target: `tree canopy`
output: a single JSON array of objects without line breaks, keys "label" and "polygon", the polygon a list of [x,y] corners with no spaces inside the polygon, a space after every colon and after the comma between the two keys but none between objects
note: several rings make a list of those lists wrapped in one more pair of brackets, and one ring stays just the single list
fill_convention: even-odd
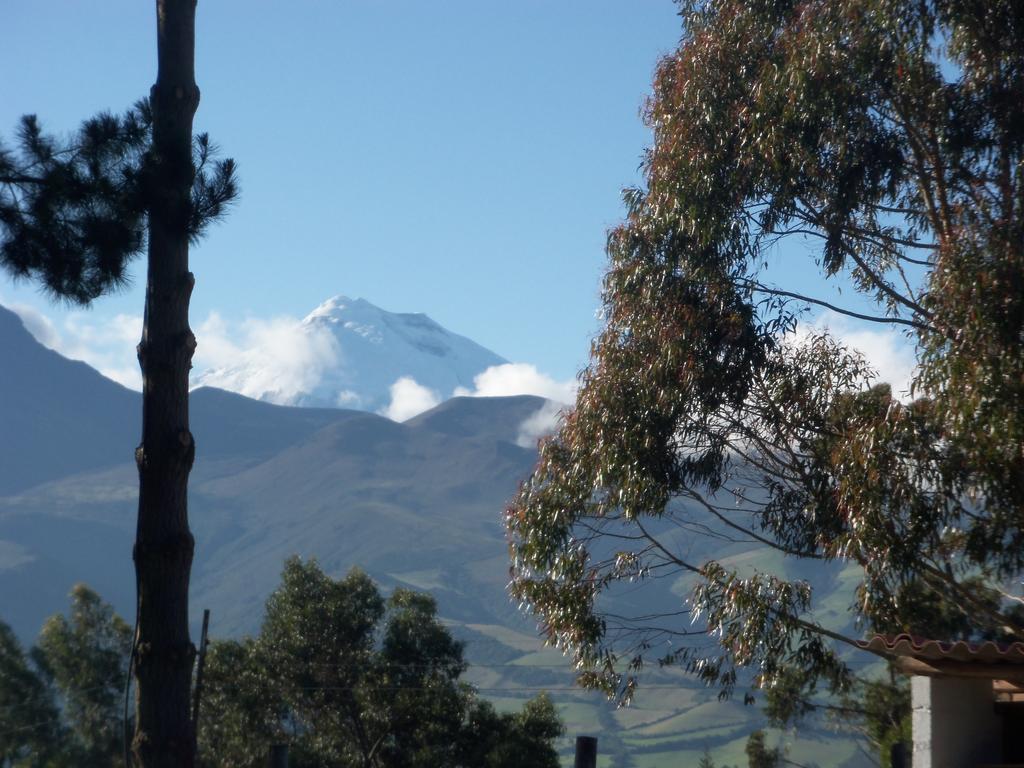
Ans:
[{"label": "tree canopy", "polygon": [[[1011,0],[980,3],[963,0],[691,0],[680,3],[683,31],[679,47],[659,63],[644,114],[653,134],[643,187],[626,191],[627,218],[609,233],[603,299],[605,324],[582,378],[576,407],[541,448],[538,465],[507,510],[515,596],[535,611],[551,642],[573,654],[584,684],[629,697],[639,668],[649,660],[679,663],[728,694],[745,667],[756,685],[771,686],[792,667],[838,691],[851,682],[844,654],[856,636],[818,620],[811,582],[782,573],[746,572],[715,560],[701,540],[753,542],[791,560],[860,570],[849,608],[865,627],[916,630],[915,600],[940,604],[973,627],[984,626],[1003,637],[1021,637],[1019,582],[1024,556],[1024,6]],[[893,393],[860,355],[823,329],[804,323],[809,308],[823,308],[905,333],[917,352],[911,392]],[[688,595],[627,615],[604,608],[621,584],[682,577]],[[791,278],[812,269],[843,290],[811,294]]]},{"label": "tree canopy", "polygon": [[72,589],[70,616],[54,615],[43,626],[33,655],[44,677],[56,690],[62,703],[61,710],[73,733],[73,739],[82,765],[109,765],[121,763],[123,755],[122,707],[131,642],[131,627],[94,592],[82,583]]},{"label": "tree canopy", "polygon": [[44,682],[39,676],[9,626],[0,621],[0,766],[26,765],[43,765],[41,755],[47,753],[51,745],[59,739],[60,731],[57,710]]},{"label": "tree canopy", "polygon": [[553,742],[563,731],[550,699],[542,695],[528,701],[519,713],[499,713],[460,678],[466,667],[462,646],[437,618],[435,601],[427,594],[397,588],[386,600],[366,573],[354,569],[341,579],[332,579],[314,562],[291,558],[285,566],[280,587],[268,598],[264,620],[258,637],[212,643],[206,670],[206,691],[200,728],[200,753],[203,764],[225,768],[264,765],[269,744],[289,742],[292,766],[434,767],[440,765],[471,768],[558,768]]},{"label": "tree canopy", "polygon": [[[150,101],[145,98],[121,115],[102,113],[86,120],[66,139],[46,132],[36,115],[25,115],[17,128],[13,145],[0,142],[0,266],[16,279],[36,280],[52,298],[84,305],[127,284],[129,264],[146,250],[147,213],[157,193],[150,169],[153,117]],[[199,238],[210,224],[220,218],[237,193],[233,160],[217,160],[215,147],[205,133],[194,140],[192,198],[187,225],[191,238]]]},{"label": "tree canopy", "polygon": [[71,590],[69,615],[57,614],[46,620],[36,645],[26,654],[7,625],[0,621],[0,766],[23,766],[27,768],[73,768],[80,766],[107,768],[123,765],[122,705],[132,630],[97,594],[80,583]]},{"label": "tree canopy", "polygon": [[[564,728],[551,700],[543,693],[525,702],[521,710],[500,712],[460,678],[467,668],[462,646],[438,619],[434,600],[427,594],[398,589],[385,599],[367,574],[355,569],[342,579],[331,579],[315,563],[292,558],[285,565],[280,586],[267,601],[264,623],[257,637],[212,642],[206,664],[199,733],[200,763],[219,768],[264,767],[270,745],[283,742],[291,745],[290,764],[299,768],[353,766],[383,768],[558,768],[554,743]],[[131,645],[131,628],[91,589],[79,584],[72,589],[70,613],[53,615],[44,624],[35,647],[25,652],[8,626],[0,622],[0,768],[108,768],[124,765],[122,705]]]}]

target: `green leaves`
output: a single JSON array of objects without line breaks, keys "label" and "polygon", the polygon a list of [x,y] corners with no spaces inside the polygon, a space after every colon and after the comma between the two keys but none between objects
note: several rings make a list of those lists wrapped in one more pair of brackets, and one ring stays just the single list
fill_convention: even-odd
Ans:
[{"label": "green leaves", "polygon": [[270,743],[289,741],[295,766],[363,766],[429,768],[439,765],[504,768],[556,768],[558,762],[552,744],[562,729],[550,701],[542,696],[529,702],[521,713],[497,715],[489,703],[479,701],[471,687],[458,680],[466,668],[462,647],[437,618],[435,601],[428,595],[398,588],[386,601],[366,574],[356,569],[338,581],[326,575],[313,560],[305,563],[293,557],[285,565],[281,585],[268,600],[265,619],[258,638],[212,644],[206,674],[208,696],[200,729],[200,754],[205,764],[219,766],[261,766]]},{"label": "green leaves", "polygon": [[70,768],[74,766],[112,766],[122,764],[122,702],[131,642],[131,629],[90,588],[80,584],[72,589],[70,617],[59,614],[49,617],[40,634],[38,645],[25,655],[9,627],[0,622],[0,764],[33,768]]},{"label": "green leaves", "polygon": [[65,143],[43,133],[34,115],[23,117],[17,136],[17,153],[0,146],[0,264],[15,277],[37,279],[55,297],[82,304],[124,283],[126,262],[141,251],[144,243],[145,202],[141,182],[141,172],[148,141],[149,124],[144,112],[138,108],[119,118],[105,113],[84,122],[75,138]]},{"label": "green leaves", "polygon": [[0,621],[0,765],[42,766],[47,756],[53,752],[61,739],[60,718],[52,694],[22,649],[9,626]]},{"label": "green leaves", "polygon": [[39,636],[36,656],[45,675],[59,692],[64,703],[64,713],[87,760],[100,764],[111,764],[120,758],[122,753],[121,713],[131,642],[131,628],[95,592],[80,583],[72,589],[70,618],[59,614],[48,619]]},{"label": "green leaves", "polygon": [[[54,298],[83,305],[126,284],[128,264],[144,250],[148,211],[156,202],[151,182],[152,113],[145,99],[122,115],[100,114],[83,122],[76,132],[65,140],[45,133],[34,115],[25,116],[18,127],[14,149],[0,143],[0,266],[15,278],[37,280]],[[192,189],[186,225],[192,239],[198,239],[210,223],[221,218],[238,194],[234,161],[216,159],[216,150],[204,133],[194,139]]]},{"label": "green leaves", "polygon": [[[853,0],[809,2],[719,0],[683,3],[684,32],[679,49],[659,64],[645,115],[655,137],[645,163],[646,185],[625,195],[627,218],[608,238],[602,331],[582,378],[576,409],[541,450],[538,465],[508,509],[513,595],[535,612],[552,643],[572,654],[582,682],[625,697],[633,691],[632,673],[650,656],[685,666],[728,693],[745,667],[756,684],[770,685],[791,665],[841,691],[848,677],[834,644],[849,642],[846,626],[823,626],[814,618],[815,596],[796,560],[860,567],[862,584],[849,595],[852,617],[887,626],[936,627],[936,621],[906,609],[911,586],[936,599],[935,611],[971,617],[972,632],[998,624],[1024,634],[1006,599],[986,597],[1020,581],[1024,545],[1024,97],[1024,17],[1018,4],[911,3],[900,0]],[[860,357],[824,332],[801,328],[806,310],[816,306],[915,333],[919,358],[912,402],[899,400]],[[784,556],[781,573],[742,572],[715,562],[709,541],[755,543]],[[876,309],[851,308],[831,296],[808,296],[789,282],[793,271],[812,267],[826,279],[842,276]],[[627,581],[651,584],[673,575],[680,580],[659,609],[625,613],[616,596]],[[775,278],[779,244],[785,245],[786,273]]]}]

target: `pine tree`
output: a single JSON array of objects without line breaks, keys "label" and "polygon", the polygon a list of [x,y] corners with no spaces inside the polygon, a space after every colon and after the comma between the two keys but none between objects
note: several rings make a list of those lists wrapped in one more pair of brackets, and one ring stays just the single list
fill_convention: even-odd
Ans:
[{"label": "pine tree", "polygon": [[143,375],[143,435],[135,454],[140,480],[137,534],[134,552],[138,598],[134,664],[137,688],[134,756],[144,768],[193,766],[195,746],[189,703],[194,648],[188,630],[188,587],[194,544],[187,517],[187,484],[195,450],[188,419],[188,376],[195,340],[188,323],[188,307],[194,280],[188,264],[189,245],[236,195],[233,162],[214,162],[211,144],[205,136],[192,137],[192,120],[200,99],[194,76],[195,0],[156,0],[158,76],[148,99],[120,118],[104,114],[86,121],[67,144],[45,135],[34,117],[23,118],[16,150],[0,145],[0,265],[16,277],[38,279],[55,298],[85,304],[124,283],[128,263],[145,249],[148,255],[144,331],[137,351]]}]

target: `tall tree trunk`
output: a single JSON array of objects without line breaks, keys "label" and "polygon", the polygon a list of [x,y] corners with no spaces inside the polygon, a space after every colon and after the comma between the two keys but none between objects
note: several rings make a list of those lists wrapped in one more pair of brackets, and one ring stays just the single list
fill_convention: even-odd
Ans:
[{"label": "tall tree trunk", "polygon": [[188,308],[194,279],[188,264],[190,195],[194,171],[192,163],[192,120],[200,99],[194,78],[194,38],[195,0],[157,0],[158,74],[150,95],[153,112],[152,151],[148,170],[150,182],[148,264],[144,333],[138,349],[143,378],[143,411],[142,442],[136,453],[140,482],[137,532],[134,553],[138,593],[138,624],[135,661],[136,697],[136,725],[132,749],[137,765],[147,768],[192,768],[195,763],[195,740],[190,715],[190,684],[195,649],[189,637],[188,596],[194,541],[188,526],[187,486],[194,455],[194,441],[188,425],[188,378],[195,341],[188,322]]}]

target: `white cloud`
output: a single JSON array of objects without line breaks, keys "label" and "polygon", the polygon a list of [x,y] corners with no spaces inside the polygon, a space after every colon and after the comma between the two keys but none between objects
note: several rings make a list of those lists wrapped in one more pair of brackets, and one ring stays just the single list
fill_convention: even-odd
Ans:
[{"label": "white cloud", "polygon": [[220,314],[214,311],[209,314],[205,320],[201,322],[194,332],[197,338],[197,346],[194,356],[194,365],[200,370],[208,368],[223,367],[238,363],[244,355],[243,350],[236,345],[230,338],[230,331],[226,322]]},{"label": "white cloud", "polygon": [[519,427],[516,444],[525,448],[536,448],[539,440],[552,434],[559,428],[565,408],[562,404],[549,400],[542,405],[540,409],[522,422]]},{"label": "white cloud", "polygon": [[441,401],[437,392],[419,384],[412,377],[401,377],[390,386],[390,404],[380,413],[393,421],[403,422],[438,405]]},{"label": "white cloud", "polygon": [[[198,346],[194,358],[193,385],[204,384],[279,403],[290,403],[303,394],[315,390],[327,372],[340,364],[342,355],[336,339],[327,328],[304,326],[300,320],[284,316],[266,320],[251,318],[239,323],[229,323],[218,312],[212,312],[194,327]],[[123,314],[104,318],[88,312],[73,312],[57,324],[32,306],[13,304],[8,306],[21,317],[27,329],[44,345],[69,358],[84,361],[108,377],[132,389],[141,390],[141,377],[135,351],[142,332],[142,316]],[[539,438],[556,430],[562,408],[575,402],[577,386],[576,381],[559,381],[543,373],[529,363],[512,363],[490,367],[474,377],[473,388],[457,387],[452,396],[494,397],[532,394],[550,400],[520,425],[516,443],[533,448]],[[441,403],[443,396],[409,377],[401,377],[389,387],[389,404],[379,413],[396,421],[405,421]],[[358,393],[344,389],[337,394],[336,406],[351,408],[366,407]]]},{"label": "white cloud", "polygon": [[343,390],[338,393],[336,400],[336,405],[340,408],[350,408],[357,407],[361,398],[360,398],[359,394],[351,390]]},{"label": "white cloud", "polygon": [[300,320],[285,316],[264,320],[250,317],[233,329],[214,311],[196,328],[197,346],[195,363],[201,383],[278,403],[292,403],[296,397],[313,390],[322,379],[325,371],[337,364],[340,354],[337,342],[326,328],[304,326]]},{"label": "white cloud", "polygon": [[525,363],[509,363],[491,367],[474,377],[474,386],[472,390],[462,387],[455,389],[454,396],[491,397],[522,395],[535,395],[549,400],[519,425],[516,443],[524,448],[535,448],[539,439],[555,432],[560,424],[563,411],[575,403],[578,384],[574,381],[560,382],[541,372],[533,365]]},{"label": "white cloud", "polygon": [[[288,317],[278,317],[270,320],[250,319],[231,326],[215,311],[194,328],[198,344],[194,360],[193,382],[207,374],[202,382],[253,397],[262,397],[275,402],[284,402],[297,395],[312,390],[321,379],[325,370],[337,363],[339,352],[336,341],[326,329],[303,328],[301,321]],[[13,304],[8,307],[20,316],[26,327],[39,342],[68,358],[84,361],[109,378],[135,390],[141,390],[141,375],[136,356],[136,348],[142,333],[142,316],[122,314],[103,318],[90,312],[72,312],[58,326],[30,305]],[[238,376],[243,364],[248,375]],[[350,400],[339,405],[358,405]]]},{"label": "white cloud", "polygon": [[891,384],[893,394],[899,397],[908,396],[911,382],[915,374],[916,366],[913,351],[903,338],[896,334],[868,330],[863,331],[849,331],[839,335],[845,344],[860,351],[877,373],[877,381]]},{"label": "white cloud", "polygon": [[491,397],[522,395],[534,395],[565,404],[572,404],[575,400],[577,385],[575,381],[560,382],[540,372],[535,366],[525,363],[509,363],[490,367],[474,377],[474,386],[472,390],[462,387],[455,389],[454,396]]},{"label": "white cloud", "polygon": [[25,327],[38,342],[51,349],[55,349],[61,344],[60,336],[51,320],[33,307],[22,304],[10,304],[6,307],[19,316]]}]

